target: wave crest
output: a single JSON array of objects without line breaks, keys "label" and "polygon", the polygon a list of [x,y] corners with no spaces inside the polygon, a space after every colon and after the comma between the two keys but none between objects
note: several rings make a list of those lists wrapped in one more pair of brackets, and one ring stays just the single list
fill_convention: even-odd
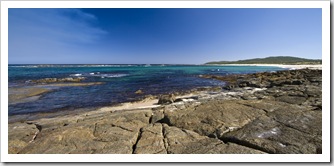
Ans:
[{"label": "wave crest", "polygon": [[69,76],[76,77],[83,77],[81,76],[90,77],[96,77],[107,78],[111,78],[124,77],[129,75],[130,74],[118,73],[104,73],[96,72],[92,72],[90,73],[80,73],[72,74]]}]

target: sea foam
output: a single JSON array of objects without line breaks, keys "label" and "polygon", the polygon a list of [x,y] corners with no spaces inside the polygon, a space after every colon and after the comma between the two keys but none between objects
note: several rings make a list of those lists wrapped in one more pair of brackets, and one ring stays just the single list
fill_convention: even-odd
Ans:
[{"label": "sea foam", "polygon": [[79,77],[83,76],[88,77],[96,77],[107,78],[111,78],[122,77],[127,76],[130,74],[110,73],[105,73],[95,72],[97,73],[92,72],[90,73],[80,73],[72,74],[69,76],[74,77]]}]

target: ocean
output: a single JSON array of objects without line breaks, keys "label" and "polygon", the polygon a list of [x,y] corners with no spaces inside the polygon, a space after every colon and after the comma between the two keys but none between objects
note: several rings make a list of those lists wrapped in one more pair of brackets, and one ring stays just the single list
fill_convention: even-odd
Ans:
[{"label": "ocean", "polygon": [[[79,108],[90,108],[113,105],[118,103],[136,101],[148,95],[157,95],[190,90],[195,88],[215,86],[225,86],[224,82],[216,80],[201,78],[197,76],[205,74],[217,75],[240,74],[253,73],[257,72],[282,70],[284,68],[264,66],[217,66],[195,65],[132,65],[127,65],[9,65],[8,70],[9,88],[27,88],[36,86],[32,81],[47,78],[51,78],[84,77],[83,83],[98,82],[103,84],[84,86],[48,86],[48,84],[37,86],[51,90],[51,91],[42,95],[37,99],[26,102],[10,103],[8,112],[9,116],[21,114],[42,113],[52,112],[64,110],[73,110]],[[139,94],[134,92],[139,90],[143,92]]]}]

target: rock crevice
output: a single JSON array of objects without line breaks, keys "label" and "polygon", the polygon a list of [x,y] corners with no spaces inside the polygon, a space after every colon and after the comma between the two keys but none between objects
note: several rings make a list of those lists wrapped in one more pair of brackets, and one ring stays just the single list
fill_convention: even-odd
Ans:
[{"label": "rock crevice", "polygon": [[143,128],[140,128],[138,132],[138,136],[135,143],[132,148],[132,154],[136,154],[135,153],[138,143],[142,136]]}]

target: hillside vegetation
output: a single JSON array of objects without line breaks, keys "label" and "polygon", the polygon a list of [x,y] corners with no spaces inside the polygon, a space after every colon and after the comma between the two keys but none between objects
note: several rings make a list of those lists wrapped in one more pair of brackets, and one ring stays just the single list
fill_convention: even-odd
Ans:
[{"label": "hillside vegetation", "polygon": [[322,64],[322,60],[320,59],[308,59],[295,57],[285,56],[277,56],[275,57],[259,58],[243,60],[233,61],[217,61],[205,63],[206,64],[278,64],[297,65],[303,65]]}]

